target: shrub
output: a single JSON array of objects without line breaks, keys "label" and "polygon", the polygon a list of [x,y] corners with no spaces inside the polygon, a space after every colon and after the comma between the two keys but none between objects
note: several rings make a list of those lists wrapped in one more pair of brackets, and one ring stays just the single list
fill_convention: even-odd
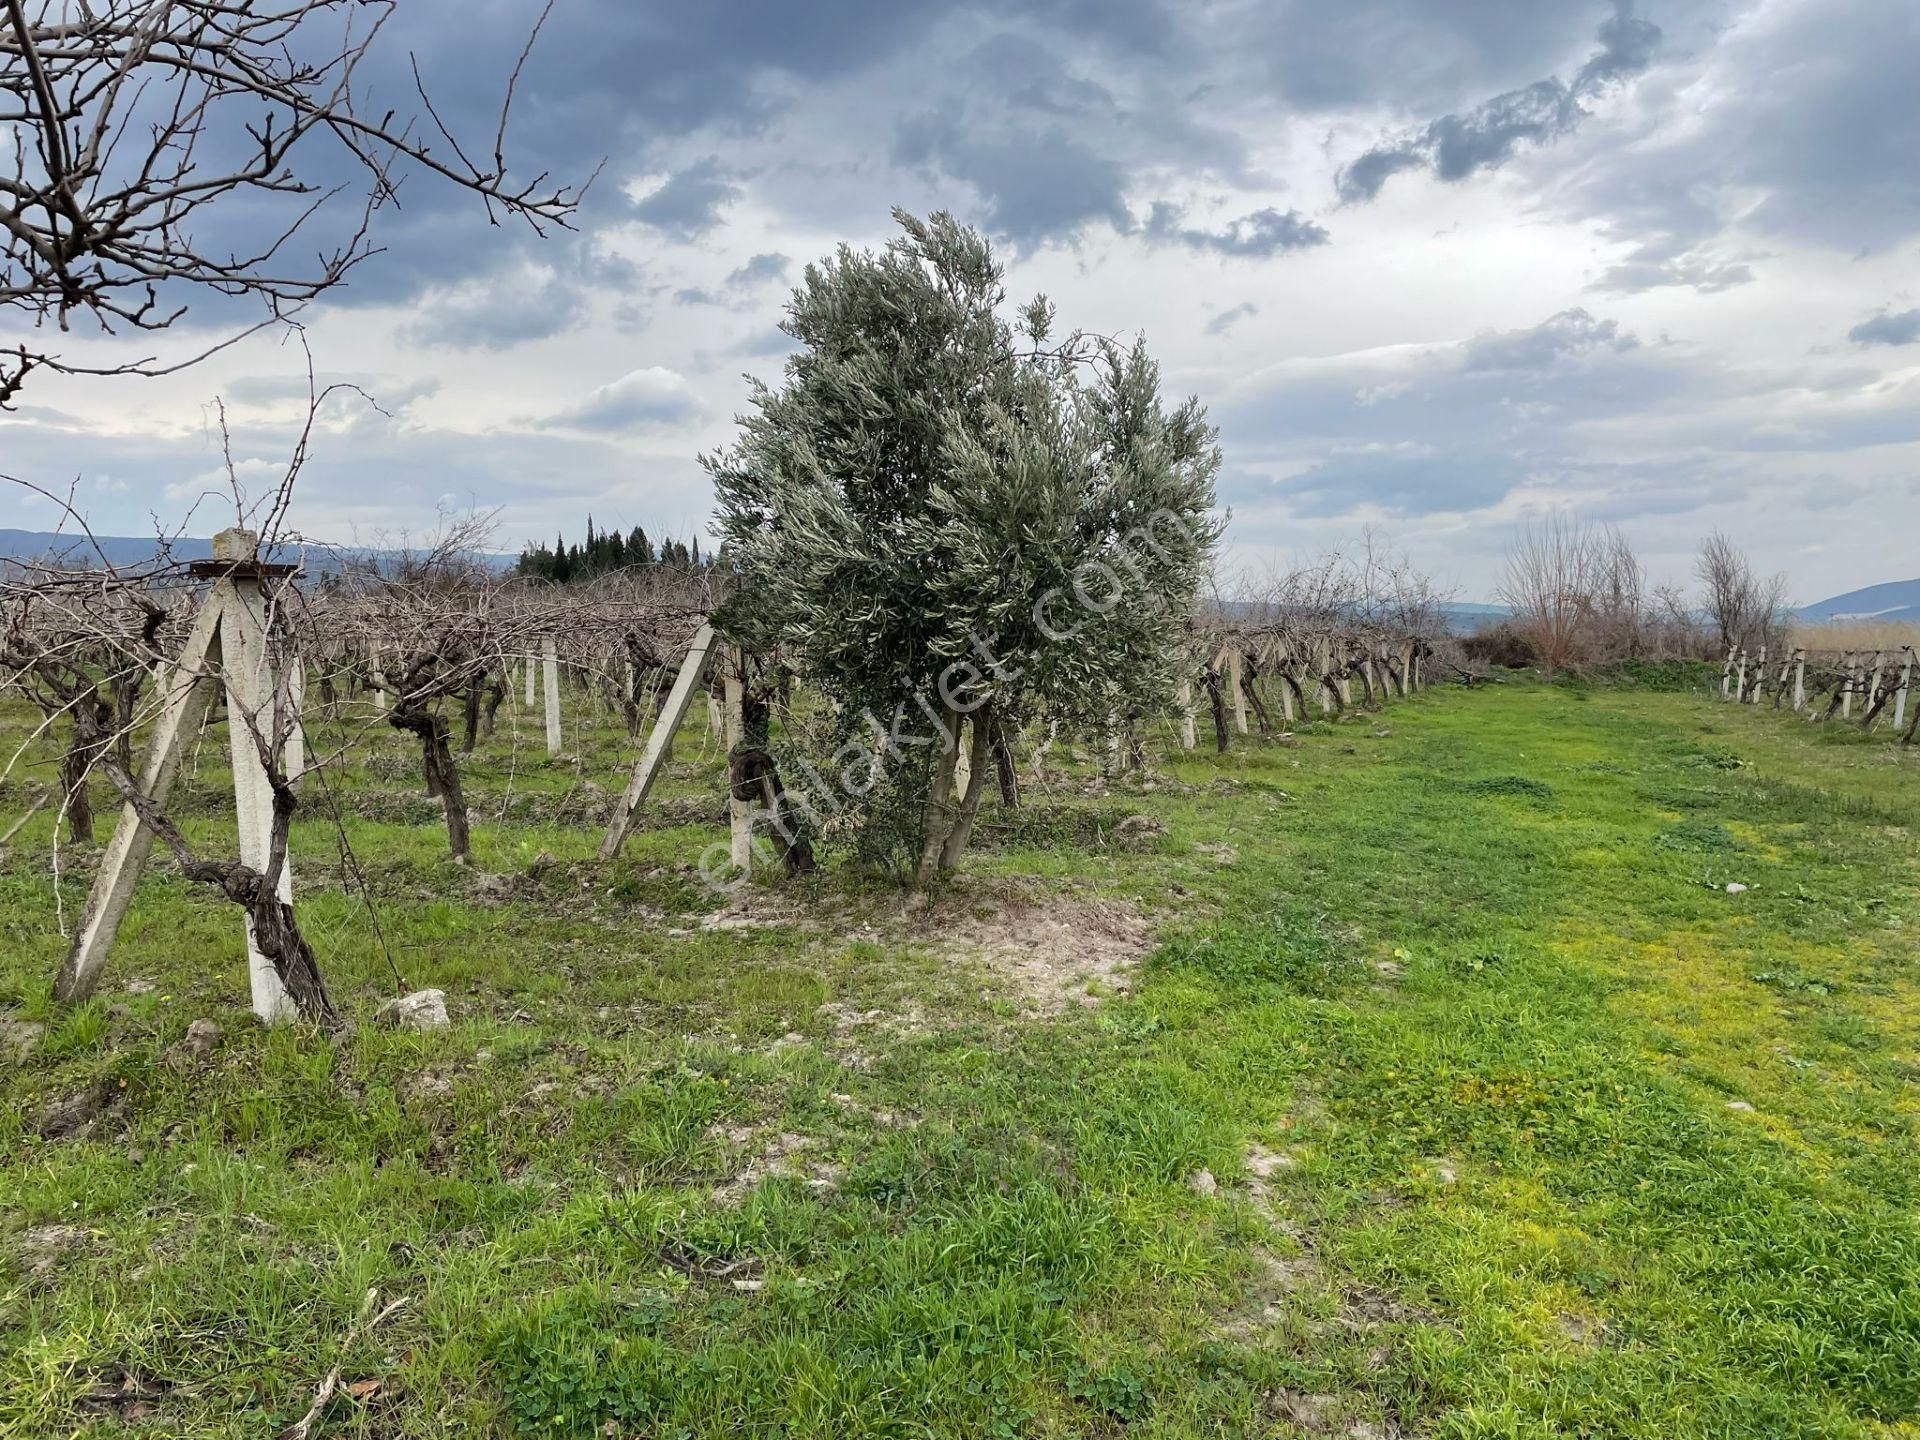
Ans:
[{"label": "shrub", "polygon": [[1464,656],[1470,661],[1512,669],[1529,668],[1538,663],[1538,654],[1530,638],[1509,622],[1501,622],[1461,638],[1459,643]]}]

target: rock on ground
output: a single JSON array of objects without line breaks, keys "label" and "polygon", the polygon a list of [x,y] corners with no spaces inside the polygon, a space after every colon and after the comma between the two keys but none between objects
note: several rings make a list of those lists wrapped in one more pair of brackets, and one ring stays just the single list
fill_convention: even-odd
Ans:
[{"label": "rock on ground", "polygon": [[444,991],[430,987],[384,1003],[375,1013],[376,1022],[403,1028],[422,1030],[446,1028],[450,1024]]},{"label": "rock on ground", "polygon": [[169,1049],[165,1057],[169,1065],[178,1070],[185,1070],[203,1064],[220,1041],[222,1032],[213,1020],[203,1018],[192,1021],[183,1039],[177,1044]]}]

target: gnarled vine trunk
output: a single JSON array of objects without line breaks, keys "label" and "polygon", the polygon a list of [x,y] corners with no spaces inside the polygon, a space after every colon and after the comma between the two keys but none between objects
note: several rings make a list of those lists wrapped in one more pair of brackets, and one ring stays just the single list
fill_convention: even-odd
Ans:
[{"label": "gnarled vine trunk", "polygon": [[451,855],[456,861],[465,862],[469,857],[470,842],[469,827],[459,772],[449,744],[449,727],[445,718],[422,705],[402,701],[389,714],[389,725],[417,736],[422,748],[423,778],[427,795],[441,800]]}]

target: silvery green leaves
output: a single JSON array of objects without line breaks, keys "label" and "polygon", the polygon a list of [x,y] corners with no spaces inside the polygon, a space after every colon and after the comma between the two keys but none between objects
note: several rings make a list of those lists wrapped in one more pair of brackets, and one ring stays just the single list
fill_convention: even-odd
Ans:
[{"label": "silvery green leaves", "polygon": [[778,389],[756,389],[735,449],[707,460],[720,497],[720,527],[743,581],[722,622],[747,645],[782,648],[802,675],[838,705],[848,731],[900,733],[904,714],[940,757],[921,786],[927,821],[921,875],[949,867],[966,841],[984,766],[961,766],[972,781],[950,795],[956,754],[985,746],[994,726],[1013,714],[1107,720],[1163,706],[1171,693],[1186,619],[1219,530],[1212,516],[1218,452],[1201,406],[1192,401],[1168,411],[1145,347],[1053,333],[1052,308],[1041,298],[1022,308],[1018,330],[1003,317],[1003,273],[983,236],[942,214],[922,219],[895,212],[903,233],[881,253],[841,251],[807,270],[784,326],[802,344]]}]

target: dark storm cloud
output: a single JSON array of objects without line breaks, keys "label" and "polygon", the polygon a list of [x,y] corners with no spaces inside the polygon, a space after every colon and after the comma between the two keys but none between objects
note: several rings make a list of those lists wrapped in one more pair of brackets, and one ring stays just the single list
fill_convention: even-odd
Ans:
[{"label": "dark storm cloud", "polygon": [[1364,153],[1341,173],[1336,184],[1342,201],[1354,204],[1375,198],[1389,177],[1404,170],[1426,168],[1443,182],[1456,182],[1505,163],[1523,146],[1544,144],[1572,130],[1586,115],[1584,102],[1610,85],[1646,70],[1661,37],[1659,27],[1634,15],[1632,0],[1617,0],[1616,10],[1600,25],[1597,37],[1600,47],[1581,67],[1570,84],[1552,76],[1505,92],[1469,109],[1441,115],[1416,132]]},{"label": "dark storm cloud", "polygon": [[1920,343],[1920,308],[1902,312],[1883,312],[1860,322],[1847,332],[1849,340],[1859,344],[1878,344],[1898,346]]},{"label": "dark storm cloud", "polygon": [[1027,135],[970,124],[957,109],[917,114],[901,124],[892,155],[897,163],[964,181],[982,197],[987,228],[1018,245],[1028,245],[1073,232],[1097,220],[1125,230],[1131,222],[1123,200],[1125,173],[1117,161],[1101,154],[1060,125]]},{"label": "dark storm cloud", "polygon": [[740,196],[740,189],[715,157],[710,156],[673,173],[666,181],[634,204],[632,212],[637,219],[679,240],[694,240],[709,232],[720,223],[720,211]]},{"label": "dark storm cloud", "polygon": [[1581,356],[1602,348],[1621,352],[1635,348],[1639,342],[1631,334],[1622,334],[1616,321],[1598,319],[1581,307],[1559,313],[1537,326],[1519,330],[1481,335],[1466,343],[1462,368],[1466,371],[1543,371],[1570,357]]},{"label": "dark storm cloud", "polygon": [[[1094,226],[1128,233],[1136,228],[1127,200],[1151,172],[1168,169],[1237,186],[1247,181],[1245,136],[1207,122],[1189,97],[1197,82],[1203,89],[1211,71],[1197,58],[1183,71],[1112,45],[1090,44],[1077,35],[1059,45],[1046,35],[1006,30],[929,71],[928,96],[911,104],[894,129],[891,160],[931,182],[961,181],[980,198],[978,208],[942,201],[1019,249],[1074,241]],[[1250,219],[1238,231],[1219,238],[1223,248],[1242,235],[1249,251],[1269,249],[1267,222]]]},{"label": "dark storm cloud", "polygon": [[756,302],[754,292],[764,285],[783,280],[791,269],[791,257],[777,253],[760,253],[728,274],[721,288],[685,287],[673,291],[673,300],[677,305],[728,307],[738,310],[752,307]]},{"label": "dark storm cloud", "polygon": [[1635,15],[1633,0],[1616,0],[1615,12],[1601,23],[1597,36],[1600,47],[1577,74],[1571,88],[1576,95],[1597,93],[1611,83],[1637,75],[1648,68],[1663,37],[1661,27]]},{"label": "dark storm cloud", "polygon": [[[382,247],[327,303],[351,305],[400,303],[434,286],[500,274],[567,249],[592,248],[601,229],[635,217],[682,243],[713,234],[743,183],[711,158],[679,153],[684,138],[700,133],[717,146],[768,135],[797,104],[899,63],[956,19],[1053,33],[1078,56],[1149,75],[1170,62],[1196,64],[1194,49],[1161,0],[1067,0],[1037,15],[1019,0],[946,0],[909,6],[890,0],[735,0],[709,5],[669,5],[660,0],[563,0],[553,8],[519,78],[504,148],[511,175],[580,183],[603,164],[578,216],[579,233],[552,231],[542,239],[512,221],[493,227],[478,200],[436,177],[403,167],[398,202],[378,215],[374,242]],[[430,4],[399,7],[359,79],[363,111],[420,112],[410,61],[416,54],[436,112],[472,155],[489,154],[505,84],[540,9],[539,0],[509,0],[505,4],[449,8]],[[1016,132],[948,146],[955,178],[978,184],[1006,235],[1035,238],[1120,212],[1117,199],[1124,163],[1093,155],[1023,156]],[[1095,94],[1055,80],[1045,63],[1008,63],[1033,40],[1010,35],[979,58],[924,56],[947,74],[973,62],[1023,92],[1033,114],[1054,105],[1068,149]],[[313,146],[312,178],[325,187],[359,179],[341,149]],[[259,237],[262,216],[232,208],[219,221],[232,229],[213,248],[244,251]],[[636,203],[626,193],[636,179],[667,168],[669,180]],[[1156,117],[1159,131],[1178,138],[1187,122],[1172,113]],[[342,203],[331,214],[336,236],[352,208]],[[832,135],[820,148],[843,151],[850,137]],[[1055,184],[1066,185],[1069,203],[1051,204]],[[327,231],[322,221],[307,249],[319,248]]]},{"label": "dark storm cloud", "polygon": [[1915,101],[1914,76],[1920,73],[1920,9],[1876,0],[1826,0],[1750,10],[1699,56],[1703,102],[1689,105],[1684,126],[1673,126],[1667,106],[1640,115],[1638,131],[1590,156],[1551,197],[1555,207],[1596,221],[1635,250],[1601,285],[1615,290],[1682,284],[1709,291],[1743,283],[1752,274],[1727,247],[1736,232],[1767,242],[1811,243],[1848,256],[1887,250],[1920,234],[1920,104]]},{"label": "dark storm cloud", "polygon": [[[1037,11],[1013,0],[950,0],[929,6],[833,0],[796,7],[771,0],[669,8],[656,0],[565,0],[554,9],[516,87],[515,111],[506,135],[510,173],[584,180],[605,159],[605,167],[580,212],[580,233],[537,237],[514,223],[490,227],[478,202],[434,176],[414,174],[401,187],[400,204],[377,217],[382,252],[354,273],[329,303],[354,305],[402,302],[458,283],[502,284],[535,263],[566,274],[605,230],[628,219],[680,244],[710,240],[752,183],[719,158],[733,142],[815,122],[801,117],[808,98],[889,84],[921,97],[893,121],[890,159],[936,184],[959,182],[979,198],[953,206],[1019,249],[1074,241],[1092,227],[1235,257],[1264,258],[1327,241],[1326,229],[1297,210],[1250,206],[1239,221],[1209,230],[1155,207],[1142,227],[1130,207],[1152,173],[1170,171],[1217,181],[1224,192],[1247,186],[1245,138],[1239,127],[1219,127],[1192,101],[1234,85],[1226,59],[1260,48],[1269,18],[1186,13],[1178,22],[1160,0],[1078,0]],[[1420,0],[1361,0],[1337,10],[1294,3],[1280,8],[1290,44],[1274,52],[1343,60],[1400,76],[1394,99],[1497,82],[1518,69],[1558,63],[1596,13],[1581,5],[1571,15],[1532,0],[1471,0],[1440,15]],[[415,108],[408,51],[417,51],[436,110],[471,152],[485,154],[506,77],[538,9],[531,1],[463,10],[457,26],[429,5],[400,11],[365,78],[368,106]],[[1396,155],[1384,148],[1356,162],[1345,178],[1372,194],[1394,168],[1429,163],[1450,176],[1498,161],[1526,136],[1551,130],[1549,98],[1522,90],[1432,123],[1431,153]],[[1597,86],[1644,63],[1648,26],[1616,13],[1601,25],[1602,42],[1570,89]],[[1370,102],[1387,83],[1379,74],[1366,84],[1307,83],[1340,67],[1276,59],[1290,104]],[[439,344],[505,344],[540,324],[524,310],[489,326],[484,315],[457,315],[419,327]],[[627,290],[633,277],[580,278],[573,300],[546,313],[573,314],[593,289]],[[794,133],[800,150],[830,156],[867,137]],[[666,174],[637,201],[628,193],[637,177]],[[615,296],[621,314],[639,314],[633,295]]]},{"label": "dark storm cloud", "polygon": [[1530,476],[1528,461],[1509,452],[1470,451],[1435,454],[1412,448],[1389,447],[1334,454],[1303,473],[1277,483],[1295,516],[1318,519],[1349,515],[1366,506],[1410,516],[1483,509],[1497,503]]},{"label": "dark storm cloud", "polygon": [[584,289],[560,277],[550,276],[532,282],[503,277],[491,284],[466,286],[447,292],[429,292],[415,318],[400,329],[400,339],[411,344],[458,349],[505,349],[524,342],[552,337],[577,324],[588,311]]},{"label": "dark storm cloud", "polygon": [[1248,33],[1235,41],[1258,49],[1270,80],[1289,105],[1315,111],[1385,104],[1428,113],[1457,103],[1464,96],[1511,89],[1561,65],[1591,28],[1603,5],[1527,0],[1346,0],[1338,5],[1319,0],[1278,0],[1245,13]]},{"label": "dark storm cloud", "polygon": [[[782,86],[831,86],[925,35],[952,6],[899,5],[890,0],[732,0],[720,5],[669,5],[657,0],[562,0],[554,6],[518,80],[504,147],[509,176],[578,186],[606,162],[580,209],[577,233],[550,229],[544,240],[511,218],[494,225],[476,197],[411,163],[398,166],[396,195],[376,213],[371,239],[378,250],[325,298],[329,306],[403,303],[432,287],[510,272],[534,260],[555,265],[554,253],[593,248],[598,230],[628,217],[633,207],[623,188],[636,177],[657,171],[670,143],[705,126],[738,135],[765,128],[780,112]],[[507,79],[541,10],[539,0],[484,5],[417,4],[397,7],[354,80],[361,114],[415,116],[413,131],[434,136],[433,152],[454,159],[415,92],[415,56],[435,112],[470,156],[488,163]],[[365,170],[327,133],[314,133],[294,152],[298,174],[318,190],[345,192],[304,225],[287,258],[332,249],[351,233],[366,186]],[[303,194],[279,204],[264,196],[208,208],[197,220],[195,238],[207,254],[250,254],[311,201]],[[696,233],[721,200],[698,166],[644,216],[676,236]],[[194,296],[193,322],[225,326],[235,322],[234,307],[210,296]],[[202,144],[203,170],[219,166],[225,131]],[[307,53],[318,53],[329,30],[324,16],[307,37]],[[235,124],[232,143],[249,143]]]},{"label": "dark storm cloud", "polygon": [[753,255],[750,259],[727,276],[727,285],[737,289],[785,279],[792,265],[791,257],[778,253],[761,253]]},{"label": "dark storm cloud", "polygon": [[1235,220],[1217,231],[1182,224],[1183,210],[1167,202],[1155,202],[1142,229],[1147,238],[1159,242],[1175,242],[1192,248],[1239,258],[1268,258],[1285,251],[1315,247],[1328,243],[1330,236],[1326,229],[1293,210],[1282,212],[1269,206]]},{"label": "dark storm cloud", "polygon": [[1244,302],[1224,311],[1210,319],[1204,327],[1204,333],[1210,336],[1223,336],[1242,320],[1252,318],[1260,312],[1257,306],[1251,302]]}]

